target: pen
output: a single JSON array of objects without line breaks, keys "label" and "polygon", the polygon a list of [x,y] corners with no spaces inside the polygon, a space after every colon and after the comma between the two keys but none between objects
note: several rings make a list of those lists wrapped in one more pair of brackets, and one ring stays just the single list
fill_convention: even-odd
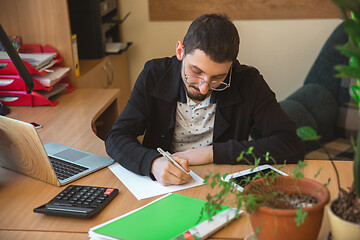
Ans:
[{"label": "pen", "polygon": [[157,148],[157,151],[161,154],[166,158],[168,159],[168,161],[172,162],[174,165],[187,174],[191,175],[189,174],[191,173],[186,172],[175,160],[171,158],[169,154],[161,149],[162,148]]}]

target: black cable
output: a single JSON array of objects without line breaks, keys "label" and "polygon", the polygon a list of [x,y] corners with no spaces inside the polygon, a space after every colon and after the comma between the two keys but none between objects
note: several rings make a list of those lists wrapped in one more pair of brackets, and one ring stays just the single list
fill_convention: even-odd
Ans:
[{"label": "black cable", "polygon": [[34,82],[33,80],[21,59],[19,55],[10,41],[1,24],[0,25],[0,41],[3,46],[14,64],[21,77],[24,81],[28,89],[27,93],[31,93],[32,90],[34,86]]}]

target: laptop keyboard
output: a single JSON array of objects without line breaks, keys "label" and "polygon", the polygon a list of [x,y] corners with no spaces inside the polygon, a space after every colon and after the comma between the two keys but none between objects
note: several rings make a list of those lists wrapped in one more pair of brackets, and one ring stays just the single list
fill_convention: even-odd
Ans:
[{"label": "laptop keyboard", "polygon": [[77,164],[71,163],[49,156],[49,158],[58,179],[63,180],[73,176],[89,169],[89,168],[81,166]]}]

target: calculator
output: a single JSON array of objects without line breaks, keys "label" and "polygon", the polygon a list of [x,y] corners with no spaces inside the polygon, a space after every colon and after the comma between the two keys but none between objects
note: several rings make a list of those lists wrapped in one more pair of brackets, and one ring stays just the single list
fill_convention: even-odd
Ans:
[{"label": "calculator", "polygon": [[86,218],[90,218],[98,213],[118,194],[119,190],[114,188],[92,186],[74,185],[70,185],[67,187],[47,203],[32,210],[37,213],[53,215],[60,215],[65,216]]}]

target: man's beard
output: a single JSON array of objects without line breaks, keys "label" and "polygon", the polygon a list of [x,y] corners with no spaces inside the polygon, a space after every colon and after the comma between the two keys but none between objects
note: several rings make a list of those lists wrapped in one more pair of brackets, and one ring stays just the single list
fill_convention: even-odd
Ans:
[{"label": "man's beard", "polygon": [[209,93],[204,95],[203,94],[191,93],[189,90],[189,88],[193,88],[197,90],[197,91],[201,91],[199,89],[193,86],[188,86],[188,88],[186,88],[187,94],[189,98],[195,101],[200,101],[200,102],[205,100],[209,95]]}]

